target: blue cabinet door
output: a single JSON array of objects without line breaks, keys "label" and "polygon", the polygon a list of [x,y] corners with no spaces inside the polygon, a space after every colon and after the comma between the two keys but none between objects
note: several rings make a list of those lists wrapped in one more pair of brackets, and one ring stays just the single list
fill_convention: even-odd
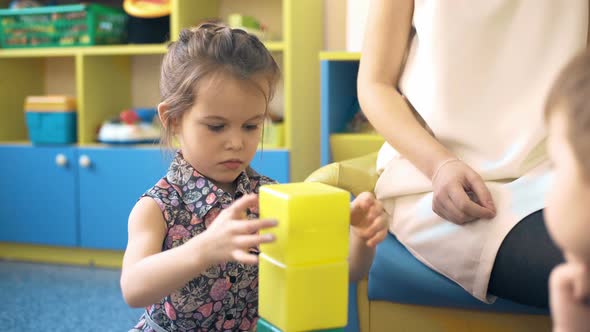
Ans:
[{"label": "blue cabinet door", "polygon": [[[78,152],[79,171],[79,198],[80,242],[82,247],[91,248],[120,250],[125,248],[127,241],[127,223],[129,214],[134,205],[142,194],[164,176],[172,157],[157,148],[147,149],[128,147],[120,148],[80,148]],[[268,176],[280,182],[288,182],[289,176],[289,153],[285,150],[270,150],[257,153],[251,165],[260,173]]]},{"label": "blue cabinet door", "polygon": [[129,213],[141,195],[158,181],[166,172],[169,160],[161,150],[157,148],[120,147],[122,148],[80,148],[78,153],[79,163],[79,189],[80,243],[82,247],[91,248],[120,250],[125,249],[127,241],[127,224]]},{"label": "blue cabinet door", "polygon": [[76,151],[74,147],[34,147],[25,145],[9,146],[0,146],[0,218],[0,241],[66,246],[78,246],[76,172],[77,174]]}]

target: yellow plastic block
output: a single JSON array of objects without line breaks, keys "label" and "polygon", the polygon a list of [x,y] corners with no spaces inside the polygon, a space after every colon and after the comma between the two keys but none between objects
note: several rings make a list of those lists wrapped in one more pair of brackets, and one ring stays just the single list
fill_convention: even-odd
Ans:
[{"label": "yellow plastic block", "polygon": [[299,267],[286,266],[261,253],[259,264],[259,315],[284,332],[326,329],[346,326],[347,322],[348,288],[348,263],[344,261],[336,263]]},{"label": "yellow plastic block", "polygon": [[270,218],[278,220],[278,226],[268,231],[264,231],[260,233],[271,232],[277,236],[274,243],[261,245],[261,251],[275,260],[287,265],[302,265],[346,261],[348,254],[349,224],[350,212],[349,193],[337,188],[319,183],[292,183],[290,184],[270,185],[261,187],[259,195],[260,218]]}]

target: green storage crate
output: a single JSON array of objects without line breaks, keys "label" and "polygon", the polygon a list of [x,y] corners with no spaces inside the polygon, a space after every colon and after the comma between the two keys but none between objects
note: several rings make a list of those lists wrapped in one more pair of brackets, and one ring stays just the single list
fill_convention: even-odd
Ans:
[{"label": "green storage crate", "polygon": [[16,9],[8,9],[0,10],[0,47],[5,48],[56,47],[71,46],[85,46],[105,44],[118,44],[126,42],[126,31],[127,16],[123,10],[96,4],[81,4],[79,5],[69,5]]}]

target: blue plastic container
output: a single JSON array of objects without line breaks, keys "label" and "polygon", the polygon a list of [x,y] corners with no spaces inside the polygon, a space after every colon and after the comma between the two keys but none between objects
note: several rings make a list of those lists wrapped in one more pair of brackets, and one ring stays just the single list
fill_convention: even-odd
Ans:
[{"label": "blue plastic container", "polygon": [[150,123],[152,122],[154,117],[157,113],[157,109],[153,108],[139,108],[135,109],[136,114],[138,115],[142,122],[146,122]]},{"label": "blue plastic container", "polygon": [[26,111],[26,120],[30,139],[33,144],[68,144],[76,142],[76,112],[36,112]]}]

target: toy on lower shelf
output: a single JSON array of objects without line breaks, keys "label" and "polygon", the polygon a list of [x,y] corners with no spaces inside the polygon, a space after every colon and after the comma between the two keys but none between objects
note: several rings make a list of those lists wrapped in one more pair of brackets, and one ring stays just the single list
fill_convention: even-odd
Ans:
[{"label": "toy on lower shelf", "polygon": [[53,96],[30,96],[26,98],[24,107],[26,115],[26,121],[30,140],[34,145],[45,144],[70,144],[76,142],[76,101],[73,97],[58,95]]},{"label": "toy on lower shelf", "polygon": [[348,285],[349,207],[349,193],[343,190],[319,183],[293,183],[287,184],[262,186],[260,190],[260,218],[265,219],[269,218],[278,220],[278,228],[260,233],[272,232],[277,236],[274,243],[261,245],[261,251],[259,263],[259,314],[258,331],[281,331],[285,332],[319,330],[337,331],[347,325]]},{"label": "toy on lower shelf", "polygon": [[140,109],[130,110],[132,109],[121,112],[118,118],[103,123],[99,131],[97,140],[101,143],[110,144],[131,144],[154,143],[158,142],[160,135],[160,126],[157,124],[156,109]]}]

